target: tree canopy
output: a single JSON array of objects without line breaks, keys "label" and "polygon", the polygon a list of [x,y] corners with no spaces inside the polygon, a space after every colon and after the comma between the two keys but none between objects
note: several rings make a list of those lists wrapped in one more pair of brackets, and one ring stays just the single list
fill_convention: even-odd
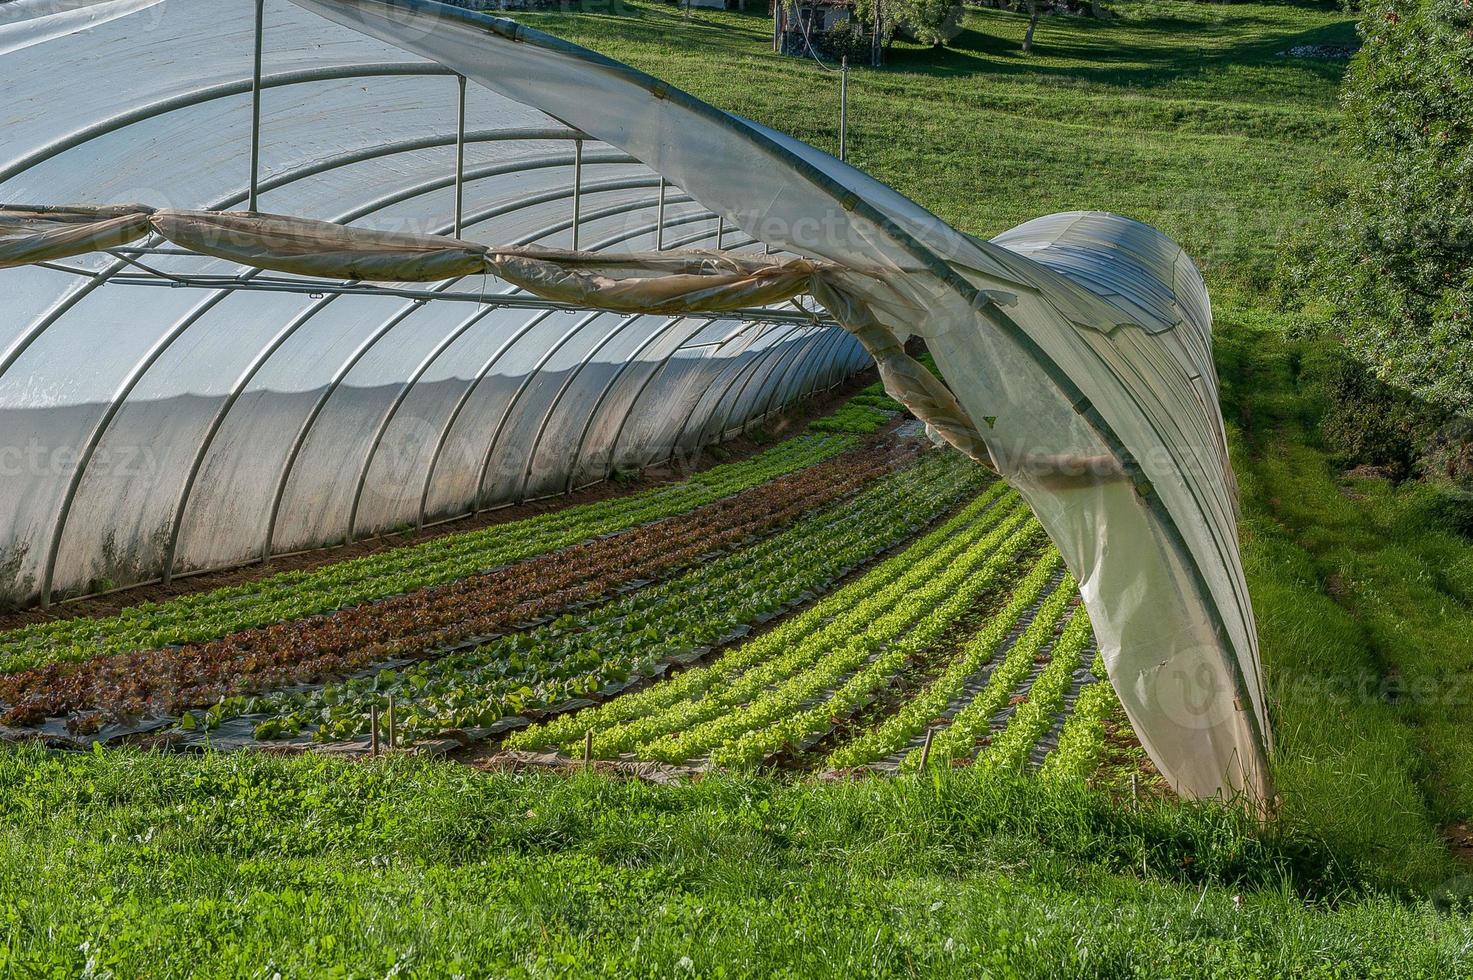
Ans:
[{"label": "tree canopy", "polygon": [[1311,258],[1300,271],[1327,306],[1332,326],[1351,354],[1383,380],[1456,414],[1473,415],[1473,166],[1473,5],[1467,0],[1370,0],[1360,23],[1364,45],[1351,64],[1342,99],[1346,110],[1347,162],[1334,185]]}]

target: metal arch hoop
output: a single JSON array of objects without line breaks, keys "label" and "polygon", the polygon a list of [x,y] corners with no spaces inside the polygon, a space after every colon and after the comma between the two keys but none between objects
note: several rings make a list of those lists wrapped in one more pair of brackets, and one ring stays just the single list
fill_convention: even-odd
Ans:
[{"label": "metal arch hoop", "polygon": [[[422,528],[425,524],[428,514],[428,501],[435,474],[454,428],[471,399],[504,353],[532,327],[550,315],[552,311],[546,311],[527,324],[525,328],[493,355],[482,367],[472,382],[461,395],[442,429],[434,452],[427,468],[422,492],[417,527]],[[683,224],[705,216],[695,216],[679,219],[669,224]],[[647,228],[637,230],[624,238],[636,237],[651,229]],[[470,515],[479,514],[478,501],[473,500]],[[622,239],[615,239],[603,244],[613,244]]]},{"label": "metal arch hoop", "polygon": [[[710,441],[718,440],[729,428],[730,418],[736,402],[723,414],[721,424],[714,436],[706,436],[711,424],[733,386],[741,382],[736,401],[740,401],[740,396],[746,385],[759,366],[764,363],[783,342],[796,331],[807,329],[804,325],[788,325],[767,347],[757,351],[735,374],[712,404],[711,412],[702,422],[696,433],[694,445],[697,449]],[[685,432],[691,423],[689,419],[679,434],[678,444],[683,444]],[[759,337],[754,339],[753,343],[763,338]],[[691,421],[695,417],[693,407]]]},{"label": "metal arch hoop", "polygon": [[[583,371],[605,347],[626,328],[645,318],[641,315],[633,315],[625,318],[617,323],[596,343],[562,383],[542,416],[529,450],[517,496],[518,503],[525,501],[530,480],[541,445],[551,420],[557,411],[562,401]],[[577,457],[575,453],[569,472],[570,481],[576,471]]]},{"label": "metal arch hoop", "polygon": [[[269,558],[274,552],[273,545],[282,502],[296,461],[313,427],[325,408],[328,401],[345,379],[347,375],[377,342],[413,311],[413,304],[402,315],[387,323],[355,352],[339,371],[303,423],[289,453],[276,487],[261,560]],[[530,241],[568,229],[570,222],[564,221],[523,238],[522,242]],[[635,211],[647,206],[646,201],[608,210],[613,214]],[[486,219],[478,214],[466,223],[470,225]],[[645,229],[641,229],[628,236],[632,237],[643,233]],[[601,211],[591,217],[609,216]]]},{"label": "metal arch hoop", "polygon": [[832,341],[832,334],[827,329],[819,332],[800,356],[793,361],[781,377],[778,386],[768,404],[767,412],[768,416],[808,394],[809,389],[804,386],[811,380],[816,382],[817,372],[812,369],[814,364],[820,362]]},{"label": "metal arch hoop", "polygon": [[[607,400],[622,381],[628,371],[638,363],[641,356],[659,341],[667,336],[679,324],[688,322],[690,318],[682,316],[667,319],[665,323],[651,333],[618,368],[610,380],[599,393],[585,421],[576,444],[569,473],[564,488],[564,493],[572,493],[575,488],[588,437]],[[673,352],[655,364],[654,369],[657,373]],[[704,328],[706,322],[698,321],[694,328],[695,332]]]},{"label": "metal arch hoop", "polygon": [[821,367],[812,375],[811,384],[805,391],[805,397],[810,396],[828,385],[828,379],[832,376],[835,357],[843,342],[844,337],[848,331],[840,330],[834,332],[829,344],[825,347],[822,356]]},{"label": "metal arch hoop", "polygon": [[[214,417],[194,457],[178,498],[170,525],[170,533],[163,564],[162,581],[166,584],[172,580],[179,542],[186,510],[205,460],[228,416],[249,385],[275,354],[294,334],[338,297],[326,297],[297,315],[262,349],[247,367]],[[436,178],[362,206],[341,220],[347,221],[449,185],[444,178]],[[515,164],[500,164],[473,170],[471,180],[519,170]],[[229,297],[236,290],[227,288],[191,315],[191,322],[196,322],[215,305]],[[555,157],[535,160],[532,169],[561,166]],[[547,202],[540,197],[522,201],[515,210]],[[247,278],[257,274],[253,270]]]},{"label": "metal arch hoop", "polygon": [[[406,381],[382,419],[366,452],[356,483],[347,526],[347,536],[349,541],[357,540],[357,520],[366,483],[382,441],[401,407],[423,376],[449,347],[467,331],[493,311],[489,308],[478,312],[467,318],[428,355]],[[637,186],[650,186],[649,178],[640,178]],[[575,214],[573,224],[575,228],[579,217]],[[573,193],[576,199],[579,191],[575,186]],[[516,210],[528,205],[524,201]],[[546,317],[538,317],[535,322],[539,322]],[[613,189],[598,187],[594,190]],[[562,193],[559,198],[568,196]]]},{"label": "metal arch hoop", "polygon": [[476,514],[485,510],[485,483],[501,437],[521,398],[552,357],[575,336],[606,313],[595,310],[574,323],[537,361],[521,381],[499,418],[480,468],[475,497]]},{"label": "metal arch hoop", "polygon": [[[485,510],[485,483],[501,437],[520,400],[554,355],[578,333],[605,313],[595,312],[572,326],[537,362],[523,379],[499,418],[481,465],[476,490],[476,514]],[[700,214],[687,217],[686,223],[707,219],[710,214]],[[637,237],[652,229],[644,228],[623,237]],[[595,246],[595,250],[605,247],[611,243],[604,241]],[[638,317],[629,317],[624,323],[631,322]],[[703,236],[695,236],[693,240],[700,240]],[[668,222],[668,226],[682,222]]]},{"label": "metal arch hoop", "polygon": [[[742,337],[752,331],[749,327],[737,332],[734,339],[742,338],[746,341],[733,357],[733,363],[723,367],[712,380],[711,387],[697,395],[681,422],[680,427],[673,432],[671,444],[670,458],[674,459],[682,450],[685,435],[702,404],[706,404],[706,395],[729,374],[732,378],[722,387],[721,392],[711,404],[711,413],[718,409],[729,388],[761,353],[753,351],[753,347],[766,334],[760,328],[754,337]],[[703,444],[702,437],[706,423],[710,420],[708,415],[695,442],[697,449]],[[726,346],[726,341],[717,346],[717,351]]]},{"label": "metal arch hoop", "polygon": [[499,346],[481,367],[475,378],[462,393],[443,425],[434,451],[427,467],[422,487],[418,514],[417,529],[422,529],[426,523],[429,494],[438,465],[453,430],[470,399],[479,386],[502,356],[536,326],[552,315],[552,311],[545,311],[529,319]]},{"label": "metal arch hoop", "polygon": [[821,329],[801,344],[796,354],[784,368],[780,362],[774,369],[777,373],[777,381],[771,388],[760,415],[748,416],[752,420],[766,420],[782,405],[786,405],[788,400],[784,393],[788,390],[795,369],[809,360],[815,350],[822,347],[829,338],[827,330]]},{"label": "metal arch hoop", "polygon": [[478,323],[494,311],[495,307],[488,307],[474,312],[459,323],[425,356],[403,384],[376,430],[367,450],[356,482],[347,524],[347,537],[350,542],[357,539],[357,524],[362,498],[373,463],[384,438],[400,408],[423,376],[446,350]]},{"label": "metal arch hoop", "polygon": [[[769,391],[775,373],[780,384],[785,376],[785,365],[790,365],[792,360],[801,356],[822,332],[822,328],[815,325],[811,334],[804,334],[797,338],[775,357],[772,364],[762,373],[762,379],[754,390],[751,407],[744,413],[737,412],[746,390],[757,377],[757,371],[752,374],[743,391],[733,403],[729,414],[738,414],[741,418],[741,431],[744,435],[751,426],[765,420],[768,416],[765,406],[760,412],[756,410],[759,404],[766,406],[772,400]],[[716,438],[723,438],[726,429]]]},{"label": "metal arch hoop", "polygon": [[[838,383],[845,369],[850,364],[857,360],[853,355],[854,348],[858,346],[858,341],[846,332],[844,336],[839,337],[824,369],[828,387],[832,387]],[[850,356],[846,356],[846,340]],[[866,352],[865,359],[869,360]]]},{"label": "metal arch hoop", "polygon": [[661,377],[673,362],[676,355],[692,348],[685,346],[691,338],[704,329],[705,324],[701,324],[683,341],[672,350],[656,369],[649,374],[639,387],[624,414],[610,444],[610,453],[608,463],[605,468],[604,479],[610,477],[616,468],[619,451],[628,424],[646,393],[656,380]]},{"label": "metal arch hoop", "polygon": [[811,376],[812,383],[805,393],[805,397],[812,395],[827,385],[828,379],[832,377],[834,364],[837,353],[842,347],[842,335],[846,333],[842,330],[837,332],[831,337],[822,354],[822,366]]},{"label": "metal arch hoop", "polygon": [[[571,493],[575,486],[588,436],[606,400],[628,370],[648,348],[667,333],[677,323],[689,318],[682,316],[669,319],[643,342],[636,349],[618,368],[599,394],[585,419],[576,444],[564,489],[564,493]],[[542,436],[542,431],[553,413],[551,408],[544,420],[529,457],[528,476]],[[675,348],[656,367],[656,372],[662,370],[665,362],[675,354]],[[755,240],[748,238],[736,247],[755,244]],[[703,329],[703,323],[696,328]],[[560,390],[558,398],[563,397]]]},{"label": "metal arch hoop", "polygon": [[[786,352],[783,348],[792,335],[813,328],[805,325],[794,325],[789,328],[756,356],[743,371],[744,377],[727,409],[723,414],[720,426],[709,439],[720,440],[731,429],[731,419],[752,381],[763,367],[776,354],[780,356]],[[703,443],[707,441],[706,431],[709,424],[709,419],[699,432],[698,443]],[[730,389],[730,384],[713,408],[712,418],[720,407]]]},{"label": "metal arch hoop", "polygon": [[[36,149],[0,169],[0,182],[4,182],[29,169],[92,140],[169,113],[213,101],[252,93],[253,79],[247,79],[213,84],[151,103],[100,121]],[[413,62],[368,64],[297,70],[262,76],[261,90],[300,84],[374,77],[435,76],[454,75],[452,71],[434,63]]]}]

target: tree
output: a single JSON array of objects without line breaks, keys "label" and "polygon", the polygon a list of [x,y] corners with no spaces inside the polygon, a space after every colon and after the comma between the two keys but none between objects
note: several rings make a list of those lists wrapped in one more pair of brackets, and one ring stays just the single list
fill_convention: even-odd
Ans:
[{"label": "tree", "polygon": [[962,5],[955,0],[856,0],[854,16],[864,23],[874,26],[878,14],[879,20],[878,30],[882,46],[887,46],[897,30],[918,43],[940,46],[955,37],[960,29],[963,13]]},{"label": "tree", "polygon": [[1346,158],[1343,171],[1331,180],[1314,242],[1300,251],[1293,279],[1319,300],[1330,327],[1352,355],[1380,379],[1458,416],[1473,415],[1473,172],[1473,5],[1467,0],[1369,0],[1359,28],[1365,43],[1350,67],[1344,91]]}]

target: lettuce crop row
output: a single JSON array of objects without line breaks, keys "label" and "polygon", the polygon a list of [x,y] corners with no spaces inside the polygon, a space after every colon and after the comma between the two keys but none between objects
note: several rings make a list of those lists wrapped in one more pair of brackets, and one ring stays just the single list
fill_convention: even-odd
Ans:
[{"label": "lettuce crop row", "polygon": [[872,432],[878,432],[885,424],[896,416],[896,411],[852,401],[833,414],[814,421],[808,425],[815,432],[847,432],[856,435],[867,435]]},{"label": "lettuce crop row", "polygon": [[[842,645],[889,609],[894,597],[889,586],[920,587],[925,575],[945,566],[984,533],[1007,516],[1018,516],[1020,501],[1000,483],[938,532],[928,536],[792,621],[733,650],[709,667],[697,668],[630,698],[617,700],[586,718],[569,719],[560,727],[564,744],[570,745],[588,730],[595,730],[595,753],[605,756],[632,749],[658,737],[685,730],[724,713],[760,694],[763,690],[810,666],[818,651]],[[525,736],[529,745],[538,734],[529,730]],[[1007,504],[996,502],[1006,492]]]},{"label": "lettuce crop row", "polygon": [[417,658],[603,594],[618,583],[652,578],[720,549],[737,545],[788,523],[812,509],[845,496],[912,458],[911,454],[878,447],[817,465],[681,515],[547,554],[482,575],[321,616],[240,631],[210,643],[99,657],[80,663],[53,664],[0,678],[0,703],[10,706],[0,717],[6,724],[33,724],[47,717],[89,712],[73,721],[74,730],[92,730],[103,721],[143,715],[168,715],[230,695],[318,681],[397,658]]},{"label": "lettuce crop row", "polygon": [[1106,721],[1120,702],[1107,678],[1103,655],[1097,653],[1091,671],[1099,680],[1086,686],[1076,701],[1074,708],[1061,733],[1057,747],[1045,760],[1039,772],[1042,778],[1065,780],[1087,780],[1099,767],[1105,755],[1106,743]]},{"label": "lettuce crop row", "polygon": [[856,447],[857,436],[804,433],[750,459],[715,467],[685,480],[628,497],[614,498],[551,512],[523,520],[439,538],[313,569],[287,572],[250,583],[134,606],[110,617],[84,617],[30,626],[0,634],[0,674],[16,672],[50,662],[82,660],[93,656],[213,640],[235,631],[320,614],[455,580],[587,540],[676,515],[814,465]]},{"label": "lettuce crop row", "polygon": [[928,453],[916,465],[882,478],[871,488],[748,547],[679,576],[582,613],[566,615],[544,626],[494,640],[473,649],[309,691],[231,699],[215,717],[267,712],[275,716],[267,731],[311,729],[321,738],[345,738],[366,731],[368,709],[395,694],[400,706],[402,730],[411,738],[453,728],[487,725],[506,715],[587,694],[647,672],[671,658],[720,641],[735,629],[781,611],[811,590],[822,590],[835,578],[916,532],[984,483],[986,472],[953,453]]},{"label": "lettuce crop row", "polygon": [[987,769],[1007,768],[1022,772],[1033,748],[1063,710],[1063,702],[1081,658],[1094,638],[1085,608],[1081,605],[1076,608],[1051,652],[1051,660],[1030,687],[1025,700],[1018,704],[1005,727],[978,757],[977,766]]},{"label": "lettuce crop row", "polygon": [[[954,716],[949,726],[939,731],[933,741],[930,759],[932,764],[944,765],[955,759],[971,758],[981,737],[989,734],[992,719],[1008,702],[1016,688],[1028,675],[1041,649],[1055,634],[1060,620],[1078,598],[1074,578],[1066,574],[1060,584],[1044,599],[1032,621],[1012,643],[1001,662],[994,668],[983,691]],[[902,770],[918,768],[922,749],[912,750],[902,763]]]},{"label": "lettuce crop row", "polygon": [[[576,714],[568,714],[518,732],[507,741],[511,747],[530,748],[580,744],[588,731],[594,732],[594,752],[601,756],[618,755],[650,739],[706,719],[705,711],[719,712],[728,699],[750,697],[774,681],[792,673],[805,662],[805,645],[812,639],[836,644],[865,626],[886,607],[879,594],[897,580],[916,581],[915,565],[930,554],[948,562],[1019,504],[1016,494],[1000,482],[996,482],[957,514],[910,545],[904,552],[885,560],[856,581],[827,596],[775,628],[731,650],[709,665],[692,668],[656,685]],[[707,691],[720,692],[720,698],[703,698]]]},{"label": "lettuce crop row", "polygon": [[[710,753],[711,763],[730,767],[754,765],[783,750],[801,745],[804,739],[830,731],[834,718],[846,717],[892,680],[908,660],[940,641],[986,595],[1005,585],[1023,553],[1042,539],[1041,530],[1031,518],[1020,526],[1010,522],[998,531],[1018,527],[991,551],[986,542],[972,549],[922,589],[895,595],[895,612],[879,620],[855,645],[868,652],[868,663],[849,673],[847,658],[828,655],[802,683],[774,689],[743,710],[730,715],[729,730],[745,726],[747,731],[735,739],[729,736]],[[802,708],[815,689],[833,692],[806,710]],[[847,681],[834,686],[847,673]]]},{"label": "lettuce crop row", "polygon": [[854,404],[865,405],[898,413],[904,410],[904,406],[887,394],[882,382],[876,382],[857,393],[849,399],[848,404]]},{"label": "lettuce crop row", "polygon": [[1054,577],[1061,562],[1057,554],[1051,550],[1037,561],[1018,584],[1002,609],[974,636],[959,649],[956,656],[930,684],[882,724],[836,749],[825,761],[826,767],[849,768],[872,763],[904,747],[964,692],[966,681],[992,661],[1014,626],[1040,598]]},{"label": "lettuce crop row", "polygon": [[[1030,537],[1032,529],[1019,534],[1019,529],[1031,522],[1031,516],[1020,503],[998,527],[953,558],[940,553],[917,563],[916,573],[873,595],[873,616],[861,626],[839,635],[820,634],[783,658],[781,674],[758,670],[729,690],[712,691],[691,713],[676,713],[684,721],[696,713],[702,721],[683,725],[638,746],[635,751],[640,757],[668,762],[691,760],[802,709],[811,699],[831,689],[902,636],[949,595],[967,589],[969,579],[1000,546],[1022,547],[1012,539]],[[987,576],[977,575],[979,588],[987,588]],[[713,762],[738,761],[713,758]]]}]

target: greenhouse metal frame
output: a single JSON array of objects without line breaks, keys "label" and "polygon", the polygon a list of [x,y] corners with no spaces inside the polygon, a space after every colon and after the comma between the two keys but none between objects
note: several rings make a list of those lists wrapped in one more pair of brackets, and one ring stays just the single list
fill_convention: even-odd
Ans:
[{"label": "greenhouse metal frame", "polygon": [[[248,0],[224,5],[140,0],[17,0],[32,13],[0,28],[0,52],[21,96],[7,137],[23,151],[0,167],[0,202],[135,201],[213,211],[246,207],[369,227],[597,252],[703,247],[805,257],[829,269],[811,304],[700,315],[617,314],[446,281],[429,289],[297,282],[159,244],[0,272],[16,288],[18,335],[0,337],[0,413],[33,413],[6,431],[64,445],[46,427],[83,429],[78,464],[49,481],[33,473],[0,497],[11,529],[12,592],[45,602],[121,570],[136,579],[218,567],[556,493],[716,440],[863,366],[878,337],[924,336],[966,417],[947,434],[975,432],[983,458],[1023,492],[1078,578],[1115,686],[1153,760],[1183,792],[1269,798],[1270,727],[1236,533],[1236,500],[1211,359],[1211,313],[1201,276],[1180,249],[1152,229],[1110,214],[1074,213],[1034,220],[987,243],[961,234],[875,180],[792,138],[720,111],[631,68],[509,21],[421,0]],[[170,470],[183,478],[102,479],[92,464],[106,448],[152,430],[143,407],[192,396],[203,386],[218,404],[195,421],[181,408],[154,409],[166,434],[203,434]],[[68,333],[132,342],[123,372],[70,383],[56,376]],[[141,75],[87,103],[73,120],[66,90],[66,65],[93,79]],[[110,315],[95,294],[115,295],[147,285],[147,315]],[[281,388],[285,367],[312,359],[334,369]]]}]

